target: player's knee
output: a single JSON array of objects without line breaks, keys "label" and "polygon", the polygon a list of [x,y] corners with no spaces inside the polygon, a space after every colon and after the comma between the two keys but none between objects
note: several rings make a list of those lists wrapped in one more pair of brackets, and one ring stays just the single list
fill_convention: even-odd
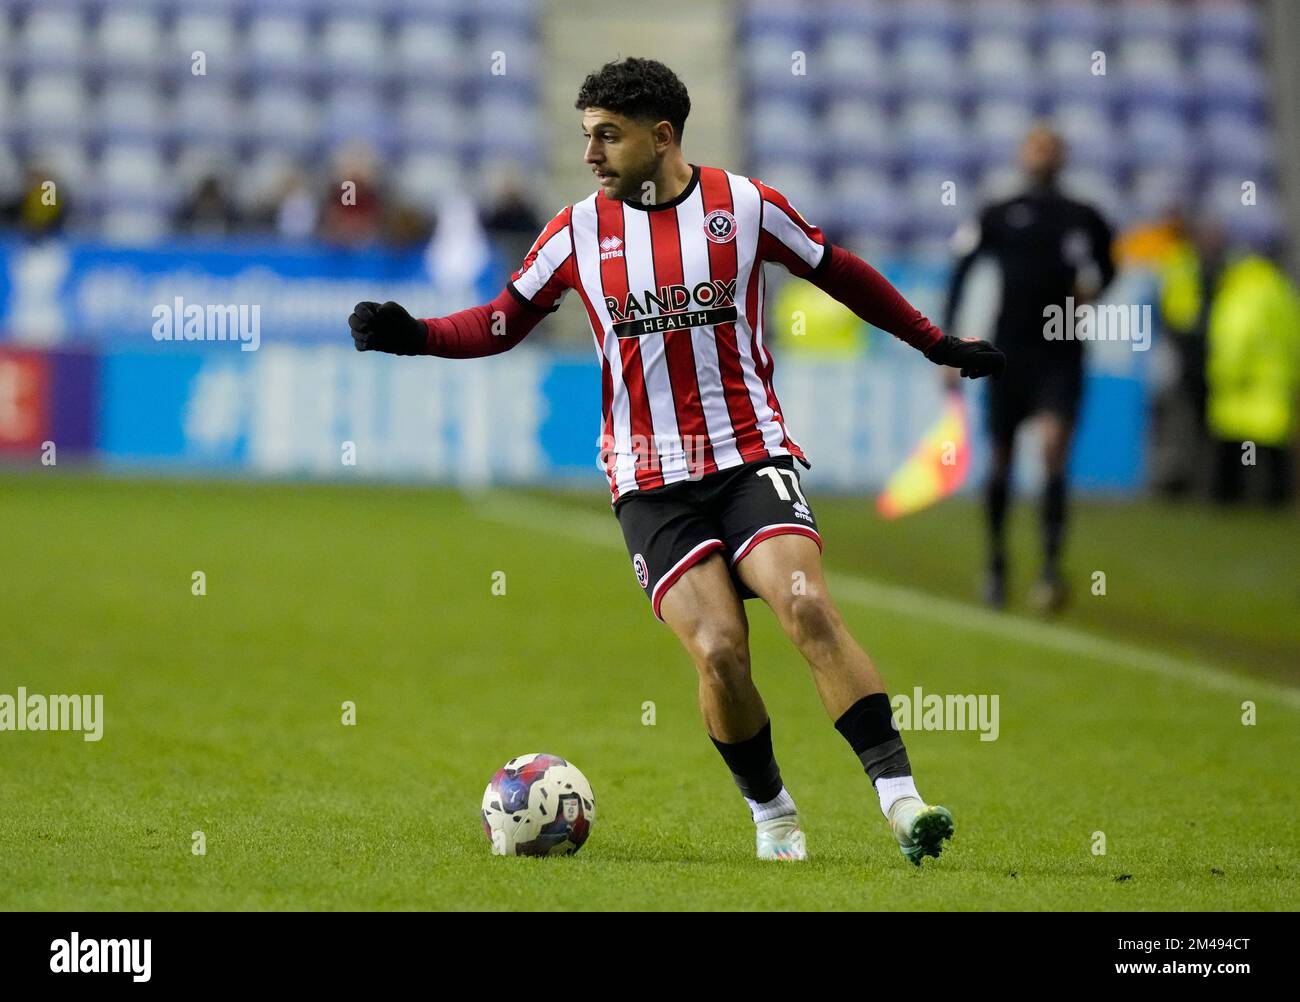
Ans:
[{"label": "player's knee", "polygon": [[809,645],[826,645],[834,642],[838,620],[833,604],[823,591],[791,595],[787,601],[785,621],[788,625],[794,642],[801,647]]},{"label": "player's knee", "polygon": [[696,663],[701,677],[707,684],[726,689],[747,682],[750,676],[750,665],[747,641],[742,630],[727,628],[709,627],[699,631],[693,639],[693,645]]}]

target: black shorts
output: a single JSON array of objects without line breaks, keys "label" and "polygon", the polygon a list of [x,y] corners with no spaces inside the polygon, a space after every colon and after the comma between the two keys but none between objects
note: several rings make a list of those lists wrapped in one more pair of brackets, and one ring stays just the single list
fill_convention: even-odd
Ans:
[{"label": "black shorts", "polygon": [[637,490],[620,497],[614,505],[637,579],[651,602],[654,615],[661,620],[660,605],[669,588],[691,567],[717,550],[729,560],[732,579],[742,600],[757,597],[737,576],[735,566],[762,540],[785,533],[806,534],[822,547],[814,516],[802,491],[795,462],[787,455],[741,465],[647,491]]},{"label": "black shorts", "polygon": [[988,431],[995,441],[1008,442],[1013,439],[1017,426],[1032,415],[1046,411],[1057,415],[1071,425],[1076,418],[1082,394],[1084,371],[1082,364],[1071,363],[1048,362],[1038,365],[1024,365],[1017,371],[1008,366],[1008,372],[1000,379],[990,381],[987,390],[987,407]]}]

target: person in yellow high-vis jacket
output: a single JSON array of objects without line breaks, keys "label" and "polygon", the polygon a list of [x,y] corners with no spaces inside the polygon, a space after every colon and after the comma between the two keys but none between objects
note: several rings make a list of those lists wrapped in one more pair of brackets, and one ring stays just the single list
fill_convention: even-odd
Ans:
[{"label": "person in yellow high-vis jacket", "polygon": [[857,315],[817,287],[807,282],[786,281],[777,295],[771,317],[771,330],[780,349],[785,354],[817,359],[849,359],[860,355],[865,351],[868,327]]},{"label": "person in yellow high-vis jacket", "polygon": [[1162,329],[1168,336],[1166,343],[1177,362],[1177,382],[1160,390],[1153,400],[1152,452],[1151,457],[1153,485],[1161,495],[1177,496],[1200,488],[1210,471],[1205,458],[1210,451],[1206,423],[1206,403],[1205,360],[1208,320],[1225,262],[1226,235],[1220,224],[1208,219],[1184,230],[1166,248],[1159,265],[1159,306]]},{"label": "person in yellow high-vis jacket", "polygon": [[1300,386],[1300,294],[1275,263],[1251,253],[1229,264],[1220,278],[1208,316],[1206,374],[1208,390],[1207,425],[1216,442],[1212,497],[1227,503],[1241,497],[1245,474],[1254,467],[1266,471],[1265,497],[1270,503],[1281,504],[1290,498],[1290,449],[1297,431],[1297,390]]}]

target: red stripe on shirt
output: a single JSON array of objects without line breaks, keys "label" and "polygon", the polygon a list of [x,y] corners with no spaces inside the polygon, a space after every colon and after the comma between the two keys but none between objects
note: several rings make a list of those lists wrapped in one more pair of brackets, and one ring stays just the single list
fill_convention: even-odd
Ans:
[{"label": "red stripe on shirt", "polygon": [[[736,324],[728,322],[714,327],[723,392],[737,450],[745,463],[769,457],[743,374]],[[701,188],[704,214],[720,209],[735,212],[728,176],[720,169],[706,168],[701,171]],[[737,277],[737,248],[733,240],[723,244],[707,241],[711,276]]]},{"label": "red stripe on shirt", "polygon": [[[622,365],[622,378],[628,395],[633,452],[636,456],[635,477],[639,489],[649,489],[663,485],[664,480],[658,454],[654,444],[654,431],[641,357],[639,337],[617,338]],[[625,244],[622,203],[597,194],[596,201],[598,221],[596,239],[598,245],[606,236],[616,236]],[[600,267],[602,294],[614,298],[621,306],[629,293],[625,258],[620,256],[603,260]]]},{"label": "red stripe on shirt", "polygon": [[[678,430],[682,443],[689,476],[700,476],[717,470],[703,409],[692,339],[692,328],[663,332],[665,354]],[[677,209],[648,213],[655,289],[668,285],[685,285]]]}]

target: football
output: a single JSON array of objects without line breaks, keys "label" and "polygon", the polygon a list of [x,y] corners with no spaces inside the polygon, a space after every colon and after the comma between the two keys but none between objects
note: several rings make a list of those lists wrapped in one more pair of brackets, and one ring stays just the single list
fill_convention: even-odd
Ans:
[{"label": "football", "polygon": [[595,819],[595,799],[590,784],[578,768],[558,756],[536,753],[513,758],[493,775],[483,795],[481,815],[483,826],[495,855],[521,856],[572,855],[586,842]]}]

